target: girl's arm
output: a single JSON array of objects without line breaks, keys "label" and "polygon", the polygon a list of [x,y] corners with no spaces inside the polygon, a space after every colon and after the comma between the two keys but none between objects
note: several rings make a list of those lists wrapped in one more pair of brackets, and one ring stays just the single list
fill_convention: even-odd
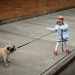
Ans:
[{"label": "girl's arm", "polygon": [[46,29],[52,32],[56,32],[59,28],[60,27],[56,26],[54,28],[50,28],[50,27]]}]

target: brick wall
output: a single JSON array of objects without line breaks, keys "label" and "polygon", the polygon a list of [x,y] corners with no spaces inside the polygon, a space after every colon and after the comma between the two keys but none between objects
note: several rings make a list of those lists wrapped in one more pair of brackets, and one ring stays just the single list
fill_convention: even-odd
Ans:
[{"label": "brick wall", "polygon": [[0,3],[0,20],[8,19],[17,17],[22,16],[27,17],[34,16],[42,14],[44,14],[55,11],[59,9],[67,8],[74,7],[75,7],[75,0],[1,0]]}]

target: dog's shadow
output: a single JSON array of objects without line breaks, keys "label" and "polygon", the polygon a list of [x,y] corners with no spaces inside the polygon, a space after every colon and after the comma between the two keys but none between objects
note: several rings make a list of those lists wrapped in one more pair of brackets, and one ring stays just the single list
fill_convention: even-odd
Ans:
[{"label": "dog's shadow", "polygon": [[[6,67],[3,60],[0,60],[0,67]],[[11,61],[8,61],[8,64],[11,64]]]}]

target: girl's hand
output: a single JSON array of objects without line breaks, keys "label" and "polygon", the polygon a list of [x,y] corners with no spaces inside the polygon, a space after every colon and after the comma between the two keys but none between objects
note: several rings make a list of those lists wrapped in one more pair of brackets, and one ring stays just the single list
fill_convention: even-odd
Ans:
[{"label": "girl's hand", "polygon": [[49,26],[47,29],[48,30],[50,30]]}]

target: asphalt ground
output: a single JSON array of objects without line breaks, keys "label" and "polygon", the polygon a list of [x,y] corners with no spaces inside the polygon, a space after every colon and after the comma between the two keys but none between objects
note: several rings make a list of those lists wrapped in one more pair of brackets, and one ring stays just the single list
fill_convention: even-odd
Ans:
[{"label": "asphalt ground", "polygon": [[75,41],[74,43],[75,37],[75,9],[73,8],[74,9],[70,9],[54,13],[45,15],[32,18],[28,19],[15,22],[7,24],[1,25],[0,26],[0,46],[1,48],[7,46],[5,45],[11,44],[16,45],[14,46],[18,47],[16,51],[12,54],[11,54],[9,58],[12,61],[10,62],[9,63],[9,67],[5,67],[2,61],[0,63],[0,74],[3,75],[39,75],[43,74],[42,75],[56,63],[61,60],[61,59],[67,55],[67,53],[66,52],[62,52],[61,47],[61,45],[59,49],[60,54],[58,56],[54,56],[53,53],[56,43],[56,35],[55,33],[51,33],[45,28],[50,27],[54,27],[56,22],[56,18],[60,15],[63,15],[64,16],[66,21],[68,22],[69,26],[69,46],[72,50],[75,49]]}]

